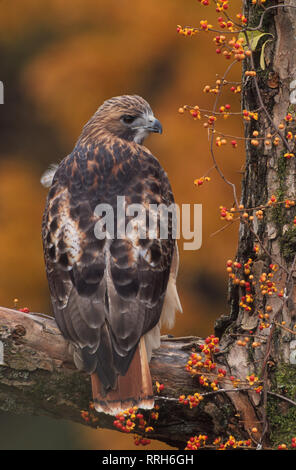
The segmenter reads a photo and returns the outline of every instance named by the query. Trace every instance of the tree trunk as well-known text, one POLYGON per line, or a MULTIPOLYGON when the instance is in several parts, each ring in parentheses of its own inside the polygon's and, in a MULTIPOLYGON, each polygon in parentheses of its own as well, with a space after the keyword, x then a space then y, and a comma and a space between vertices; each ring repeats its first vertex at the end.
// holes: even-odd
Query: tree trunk
MULTIPOLYGON (((246 295, 246 288, 230 283, 230 316, 217 321, 217 333, 222 334, 221 342, 223 349, 228 349, 225 360, 230 372, 242 380, 253 372, 263 381, 263 392, 260 397, 249 393, 245 403, 241 403, 240 397, 236 397, 235 406, 244 413, 244 419, 250 423, 256 414, 258 422, 256 426, 261 433, 259 443, 277 445, 283 442, 290 442, 295 432, 296 409, 268 395, 266 391, 273 391, 295 400, 296 396, 295 341, 295 286, 296 229, 292 222, 296 214, 294 208, 287 210, 284 204, 275 204, 265 210, 263 219, 257 218, 256 213, 261 205, 265 207, 272 196, 276 196, 277 201, 296 200, 295 158, 286 159, 283 154, 294 151, 294 145, 281 138, 278 146, 272 144, 274 137, 266 138, 270 144, 259 141, 259 145, 253 146, 249 140, 246 141, 246 160, 241 201, 246 209, 258 208, 248 213, 254 216, 253 222, 241 222, 237 255, 237 260, 243 265, 252 257, 251 271, 255 282, 252 288, 253 302, 249 313, 241 305, 242 297, 246 295), (273 272, 269 264, 277 264, 279 268, 270 280, 276 284, 277 292, 270 296, 261 289, 262 281, 261 274, 273 272), (250 330, 261 338, 262 347, 251 348, 252 340, 244 347, 237 345, 238 334, 247 334, 250 330), (258 245, 259 251, 254 256, 254 245, 258 245), (281 298, 277 295, 282 289, 285 295, 281 298), (270 315, 267 319, 260 319, 259 315, 270 315), (261 329, 263 324, 270 327, 261 329)), ((255 28, 261 23, 261 32, 270 33, 274 36, 263 36, 252 58, 245 61, 243 72, 254 69, 258 72, 255 79, 243 75, 243 85, 242 108, 251 111, 259 109, 258 121, 252 120, 245 123, 245 137, 251 138, 254 130, 258 130, 260 137, 277 133, 279 124, 285 123, 285 116, 290 113, 295 117, 295 102, 292 89, 296 87, 296 76, 296 9, 285 7, 278 2, 272 2, 279 7, 268 9, 260 21, 263 10, 249 3, 245 1, 245 15, 249 18, 248 26, 255 28), (266 40, 273 38, 265 46, 262 54, 262 45, 266 40), (263 58, 264 53, 265 69, 261 68, 263 58)), ((293 123, 281 131, 283 136, 290 130, 295 134, 295 119, 293 123)), ((249 281, 248 275, 243 275, 243 279, 249 281)), ((293 1, 284 3, 293 5, 293 1)), ((251 39, 251 31, 247 36, 251 39)))

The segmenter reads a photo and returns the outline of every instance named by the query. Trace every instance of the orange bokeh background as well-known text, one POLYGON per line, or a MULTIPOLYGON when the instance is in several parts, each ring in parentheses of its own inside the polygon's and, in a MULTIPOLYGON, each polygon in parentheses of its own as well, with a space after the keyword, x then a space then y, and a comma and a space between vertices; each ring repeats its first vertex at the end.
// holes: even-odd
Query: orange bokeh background
MULTIPOLYGON (((208 135, 199 121, 193 121, 189 114, 179 115, 178 108, 184 104, 197 104, 204 108, 210 109, 215 99, 202 91, 205 85, 215 83, 216 74, 222 74, 228 64, 223 58, 216 56, 211 33, 202 33, 189 39, 176 34, 176 25, 198 25, 201 19, 207 19, 217 26, 217 16, 212 7, 203 7, 195 0, 168 0, 144 2, 137 0, 42 0, 0 2, 0 28, 1 80, 4 84, 5 104, 0 106, 0 127, 1 137, 0 160, 0 305, 12 307, 14 298, 18 298, 20 307, 29 307, 31 311, 52 312, 44 269, 41 238, 41 221, 47 192, 40 184, 40 176, 49 164, 59 161, 71 151, 83 125, 105 99, 118 94, 139 94, 148 100, 163 126, 163 136, 151 136, 145 143, 159 159, 169 175, 177 204, 197 203, 203 206, 202 248, 197 251, 184 251, 179 241, 181 261, 178 286, 184 314, 179 315, 172 335, 204 335, 212 333, 215 319, 227 311, 227 278, 225 274, 225 260, 232 257, 236 251, 237 225, 221 232, 215 236, 210 236, 223 225, 219 218, 219 205, 230 205, 234 202, 231 191, 216 173, 211 173, 211 182, 197 189, 193 183, 194 179, 201 176, 212 166, 208 148, 208 135)), ((2 414, 0 425, 0 436, 4 438, 3 448, 59 446, 51 437, 61 429, 67 430, 70 440, 63 442, 63 448, 85 448, 98 449, 133 448, 132 436, 123 436, 114 431, 89 430, 82 426, 38 420, 32 417, 12 417, 2 414), (20 432, 9 434, 4 430, 14 423, 20 432), (31 441, 20 433, 32 425, 31 441), (39 433, 44 433, 44 441, 40 442, 39 433)), ((227 177, 239 187, 244 154, 242 144, 235 151, 230 144, 217 151, 217 158, 227 177)), ((242 130, 241 120, 231 117, 223 123, 223 129, 230 134, 239 135, 242 130)), ((229 103, 234 111, 240 111, 239 97, 226 90, 222 104, 229 103)), ((232 80, 240 80, 240 65, 234 67, 232 80)), ((241 5, 240 0, 232 0, 233 12, 237 14, 241 5)), ((163 444, 153 443, 151 448, 158 448, 163 444)))

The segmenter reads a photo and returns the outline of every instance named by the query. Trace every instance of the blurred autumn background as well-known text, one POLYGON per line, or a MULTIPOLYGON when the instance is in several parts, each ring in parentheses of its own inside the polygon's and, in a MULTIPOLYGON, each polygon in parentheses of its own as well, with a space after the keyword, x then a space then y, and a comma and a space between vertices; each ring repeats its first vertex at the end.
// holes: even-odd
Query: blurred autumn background
MULTIPOLYGON (((202 91, 206 84, 214 85, 217 74, 222 74, 229 62, 216 55, 211 33, 202 33, 190 39, 176 34, 176 25, 199 25, 200 19, 207 19, 217 27, 217 15, 212 7, 203 7, 195 0, 152 0, 148 2, 139 0, 13 0, 1 0, 0 5, 0 79, 4 84, 5 104, 0 106, 0 224, 0 305, 13 308, 13 298, 19 298, 19 307, 28 307, 32 311, 51 313, 48 288, 44 269, 41 236, 41 221, 47 192, 40 184, 40 176, 50 163, 57 162, 70 153, 83 125, 106 98, 122 94, 140 94, 150 102, 155 114, 163 123, 163 136, 152 135, 145 143, 159 159, 167 171, 178 203, 201 203, 203 207, 203 247, 197 251, 184 251, 180 240, 181 263, 178 286, 185 315, 179 315, 172 335, 204 335, 212 333, 215 319, 227 311, 227 277, 225 273, 225 261, 233 256, 236 250, 237 226, 210 236, 223 225, 219 218, 219 205, 232 205, 231 192, 216 173, 211 173, 211 181, 198 188, 193 185, 194 179, 203 175, 211 166, 206 131, 199 122, 177 112, 184 103, 209 108, 215 99, 202 91)), ((83 426, 36 417, 0 414, 0 449, 26 448, 31 449, 125 449, 134 448, 132 436, 123 436, 117 432, 87 429, 83 426)), ((227 176, 239 186, 244 154, 242 144, 235 151, 230 144, 217 151, 217 157, 227 176)), ((223 125, 229 134, 241 135, 241 122, 230 117, 223 125)), ((221 104, 229 103, 234 111, 240 111, 239 97, 227 91, 221 104)), ((232 0, 233 13, 240 11, 241 0, 232 0)), ((233 80, 240 80, 240 66, 235 66, 233 80)), ((155 449, 162 445, 154 441, 150 448, 155 449)))

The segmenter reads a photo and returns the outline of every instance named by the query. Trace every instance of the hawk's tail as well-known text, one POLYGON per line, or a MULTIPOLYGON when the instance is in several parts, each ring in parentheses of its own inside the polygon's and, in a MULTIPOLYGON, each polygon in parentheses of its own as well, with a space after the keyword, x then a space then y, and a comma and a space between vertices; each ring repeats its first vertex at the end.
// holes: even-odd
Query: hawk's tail
POLYGON ((97 374, 93 373, 91 376, 92 389, 94 404, 96 411, 115 415, 122 411, 135 406, 146 409, 151 409, 154 405, 152 382, 147 357, 144 337, 142 337, 137 348, 128 370, 125 376, 118 376, 117 388, 109 392, 103 397, 101 393, 101 385, 97 374))

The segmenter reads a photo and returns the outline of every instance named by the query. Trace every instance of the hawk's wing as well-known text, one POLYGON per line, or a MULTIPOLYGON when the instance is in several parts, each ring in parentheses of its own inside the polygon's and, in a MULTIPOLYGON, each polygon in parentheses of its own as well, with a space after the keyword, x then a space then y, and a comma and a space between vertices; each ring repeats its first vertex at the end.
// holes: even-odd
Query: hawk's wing
POLYGON ((88 372, 97 372, 105 390, 115 387, 117 375, 126 373, 140 338, 158 323, 161 313, 169 276, 175 241, 172 237, 172 220, 170 216, 168 239, 161 239, 158 232, 152 239, 141 239, 136 229, 122 239, 97 239, 93 230, 98 218, 94 211, 99 203, 107 203, 114 209, 116 226, 117 195, 125 196, 127 204, 139 203, 148 208, 148 204, 164 204, 168 206, 174 202, 168 178, 158 161, 144 147, 126 142, 120 146, 103 143, 96 147, 78 147, 62 161, 55 175, 49 194, 43 221, 43 237, 46 266, 55 318, 64 336, 74 344, 77 358, 88 372))

